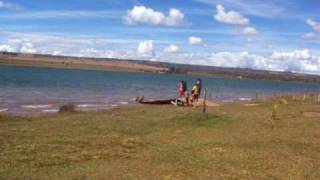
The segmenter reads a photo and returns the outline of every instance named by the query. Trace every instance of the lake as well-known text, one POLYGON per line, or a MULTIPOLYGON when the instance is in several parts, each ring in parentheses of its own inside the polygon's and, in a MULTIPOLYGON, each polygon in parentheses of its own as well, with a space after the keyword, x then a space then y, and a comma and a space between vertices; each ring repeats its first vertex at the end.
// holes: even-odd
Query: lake
MULTIPOLYGON (((17 114, 40 113, 56 113, 60 105, 65 104, 72 103, 76 105, 78 109, 86 111, 105 109, 133 104, 136 96, 144 96, 148 99, 163 99, 176 97, 176 90, 178 81, 183 79, 187 81, 189 90, 198 77, 187 75, 161 74, 139 73, 114 72, 102 71, 78 70, 57 69, 42 68, 0 66, 0 113, 4 112, 17 114)), ((319 92, 320 88, 320 84, 312 84, 293 82, 282 82, 262 80, 244 80, 202 77, 203 87, 208 89, 208 98, 213 100, 222 101, 229 101, 248 100, 256 97, 256 93, 261 97, 283 94, 291 94, 314 93, 319 92)))

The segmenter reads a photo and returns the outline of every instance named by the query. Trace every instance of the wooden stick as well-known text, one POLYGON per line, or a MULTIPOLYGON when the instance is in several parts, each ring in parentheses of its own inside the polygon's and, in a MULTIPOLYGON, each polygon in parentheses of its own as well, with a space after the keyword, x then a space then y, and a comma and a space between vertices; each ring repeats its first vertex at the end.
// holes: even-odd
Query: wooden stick
POLYGON ((302 101, 306 101, 307 95, 306 97, 306 93, 305 95, 304 93, 302 101))
POLYGON ((207 90, 205 87, 204 94, 203 107, 203 113, 206 113, 206 98, 207 94, 207 90))

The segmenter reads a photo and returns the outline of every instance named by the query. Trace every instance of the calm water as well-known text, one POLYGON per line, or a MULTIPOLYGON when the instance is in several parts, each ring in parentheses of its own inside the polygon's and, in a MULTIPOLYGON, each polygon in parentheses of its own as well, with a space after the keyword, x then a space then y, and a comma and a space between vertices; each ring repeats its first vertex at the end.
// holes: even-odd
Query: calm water
MULTIPOLYGON (((144 96, 151 99, 162 98, 172 98, 176 96, 176 90, 177 82, 182 79, 187 80, 189 90, 197 77, 185 75, 152 74, 142 73, 130 73, 80 70, 69 70, 40 68, 12 67, 0 66, 0 112, 17 113, 23 114, 28 113, 47 112, 45 113, 56 112, 60 104, 72 103, 76 104, 79 109, 86 110, 106 109, 110 108, 134 103, 133 99, 137 96, 144 96)), ((209 99, 220 100, 242 100, 255 97, 257 92, 261 96, 267 96, 277 94, 293 94, 319 92, 320 88, 320 84, 312 84, 284 82, 245 80, 233 80, 218 78, 202 78, 204 87, 208 89, 209 99)))

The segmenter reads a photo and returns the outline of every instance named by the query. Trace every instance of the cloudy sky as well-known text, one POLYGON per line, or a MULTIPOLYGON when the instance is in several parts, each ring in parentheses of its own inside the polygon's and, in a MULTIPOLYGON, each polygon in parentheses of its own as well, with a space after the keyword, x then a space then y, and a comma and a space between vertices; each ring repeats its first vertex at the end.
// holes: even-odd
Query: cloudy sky
POLYGON ((12 0, 4 1, 0 0, 0 51, 80 56, 116 58, 172 62, 177 63, 261 69, 283 71, 289 71, 320 74, 320 0, 293 0, 289 1, 277 0, 169 0, 81 0, 12 0))

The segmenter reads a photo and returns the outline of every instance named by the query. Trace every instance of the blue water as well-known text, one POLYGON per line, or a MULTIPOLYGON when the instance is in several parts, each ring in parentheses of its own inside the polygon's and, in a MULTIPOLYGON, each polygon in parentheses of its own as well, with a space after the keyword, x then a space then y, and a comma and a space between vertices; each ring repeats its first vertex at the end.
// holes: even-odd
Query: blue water
MULTIPOLYGON (((176 96, 176 89, 178 81, 183 79, 187 81, 189 89, 198 77, 187 75, 157 74, 141 73, 110 72, 104 71, 73 70, 41 68, 17 67, 0 66, 0 112, 18 113, 55 112, 61 104, 72 103, 77 104, 80 109, 88 110, 105 109, 133 103, 136 96, 144 96, 151 99, 162 98, 172 98, 176 96)), ((261 80, 235 80, 219 78, 214 78, 202 77, 203 86, 208 89, 208 98, 215 100, 238 100, 241 98, 254 98, 258 93, 260 97, 281 94, 290 94, 313 93, 319 92, 320 88, 320 84, 313 84, 290 82, 281 82, 261 80)))

